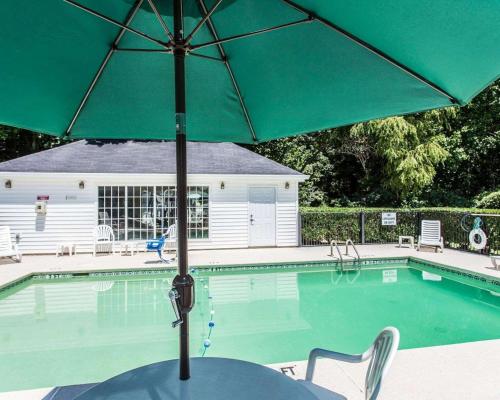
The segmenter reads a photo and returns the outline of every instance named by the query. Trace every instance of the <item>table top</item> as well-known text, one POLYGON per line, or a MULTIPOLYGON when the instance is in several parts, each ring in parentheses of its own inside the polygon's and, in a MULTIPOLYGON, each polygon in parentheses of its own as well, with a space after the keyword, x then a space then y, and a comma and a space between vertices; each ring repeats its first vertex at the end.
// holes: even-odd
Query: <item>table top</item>
POLYGON ((318 400, 315 396, 300 383, 283 374, 264 366, 239 360, 207 357, 207 358, 191 358, 191 379, 184 381, 179 380, 179 360, 171 360, 148 365, 121 374, 97 385, 80 395, 76 400, 123 400, 127 399, 142 400, 174 399, 199 400, 251 399, 256 400, 270 399, 277 400, 318 400))

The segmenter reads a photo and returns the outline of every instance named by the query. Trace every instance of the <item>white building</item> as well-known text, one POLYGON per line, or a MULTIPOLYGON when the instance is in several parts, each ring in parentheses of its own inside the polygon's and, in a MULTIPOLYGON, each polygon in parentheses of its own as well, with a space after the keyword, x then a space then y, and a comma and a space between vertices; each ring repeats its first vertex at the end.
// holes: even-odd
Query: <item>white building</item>
MULTIPOLYGON (((76 244, 77 252, 90 252, 93 240, 92 231, 98 223, 112 226, 117 240, 143 241, 159 236, 176 219, 175 184, 175 143, 146 141, 79 141, 67 145, 0 163, 0 225, 9 225, 23 253, 54 253, 58 242, 71 242, 76 244)), ((189 248, 239 248, 269 246, 298 246, 298 185, 308 177, 232 143, 203 143, 189 142, 188 147, 188 162, 189 248)))

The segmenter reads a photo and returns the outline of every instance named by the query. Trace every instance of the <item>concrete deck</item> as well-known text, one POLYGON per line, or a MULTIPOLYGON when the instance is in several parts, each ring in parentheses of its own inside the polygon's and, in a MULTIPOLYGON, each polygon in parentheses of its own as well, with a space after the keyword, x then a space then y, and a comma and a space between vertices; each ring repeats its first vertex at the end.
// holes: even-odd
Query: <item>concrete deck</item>
MULTIPOLYGON (((78 254, 74 256, 37 255, 24 256, 22 263, 16 263, 7 259, 0 259, 0 288, 16 280, 21 279, 33 273, 53 273, 102 271, 175 267, 175 261, 170 264, 160 263, 156 254, 140 252, 133 255, 105 254, 94 257, 90 254, 78 254)), ((330 251, 329 247, 271 248, 218 250, 198 250, 189 252, 189 261, 191 266, 199 266, 291 262, 328 261, 334 260, 329 255, 330 251)), ((413 257, 428 261, 456 267, 484 275, 500 278, 500 270, 494 270, 489 257, 472 253, 446 249, 443 253, 436 253, 430 249, 424 249, 418 252, 413 249, 406 247, 399 248, 395 245, 369 245, 357 246, 361 258, 406 257, 413 257)))
MULTIPOLYGON (((490 340, 477 342, 398 351, 379 396, 379 400, 496 400, 500 399, 500 381, 498 367, 500 363, 500 340, 490 340)), ((317 364, 316 371, 313 382, 345 396, 350 400, 364 400, 364 381, 368 362, 360 364, 348 364, 332 360, 320 359, 317 364)), ((281 367, 292 367, 296 375, 286 374, 294 379, 304 379, 307 361, 298 361, 289 363, 275 364, 269 366, 279 371, 281 367)))
MULTIPOLYGON (((500 399, 500 389, 498 368, 500 364, 500 339, 478 342, 399 351, 397 355, 379 399, 384 400, 419 400, 423 399, 456 400, 480 399, 485 400, 500 399)), ((22 263, 16 263, 0 258, 0 288, 33 273, 85 272, 155 268, 168 266, 174 268, 176 263, 168 264, 160 263, 155 253, 140 253, 133 256, 105 255, 94 257, 88 254, 58 257, 54 255, 38 256, 25 256, 22 263)), ((190 265, 195 266, 290 262, 331 261, 328 247, 291 248, 191 251, 189 255, 190 265)), ((418 252, 413 249, 391 245, 367 245, 358 247, 361 258, 401 257, 413 257, 432 262, 456 267, 500 279, 500 271, 494 270, 489 257, 446 249, 443 254, 425 250, 418 252)), ((320 360, 318 364, 318 372, 315 381, 325 387, 338 392, 352 399, 364 399, 363 386, 366 365, 360 364, 354 365, 342 364, 329 360, 320 360)), ((52 388, 48 388, 31 391, 0 393, 0 400, 41 400, 52 388)), ((274 365, 270 367, 294 366, 295 378, 304 378, 306 361, 298 361, 274 365)))

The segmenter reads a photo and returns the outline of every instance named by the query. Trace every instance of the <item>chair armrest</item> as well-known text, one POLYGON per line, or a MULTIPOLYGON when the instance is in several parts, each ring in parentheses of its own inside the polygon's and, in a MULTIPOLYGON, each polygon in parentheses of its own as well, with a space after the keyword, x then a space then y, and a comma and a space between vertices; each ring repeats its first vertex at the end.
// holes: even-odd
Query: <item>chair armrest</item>
POLYGON ((318 348, 314 348, 310 353, 308 361, 306 374, 305 381, 311 381, 313 377, 314 372, 316 363, 316 359, 320 357, 323 358, 327 358, 345 362, 354 363, 358 363, 363 361, 367 358, 365 353, 361 354, 352 355, 318 348))

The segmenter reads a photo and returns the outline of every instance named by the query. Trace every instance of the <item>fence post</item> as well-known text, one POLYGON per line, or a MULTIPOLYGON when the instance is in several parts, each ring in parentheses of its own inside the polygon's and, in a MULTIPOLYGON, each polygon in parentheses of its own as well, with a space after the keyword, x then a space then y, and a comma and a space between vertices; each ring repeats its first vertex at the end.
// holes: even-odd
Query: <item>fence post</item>
POLYGON ((359 213, 359 221, 360 229, 359 236, 359 240, 361 244, 365 244, 365 215, 364 211, 363 211, 359 213))
POLYGON ((416 235, 414 235, 418 238, 421 234, 421 212, 417 212, 417 216, 416 214, 417 219, 416 230, 416 235))
POLYGON ((297 221, 298 229, 298 246, 301 247, 303 246, 302 239, 302 214, 299 210, 298 215, 298 223, 297 221))

